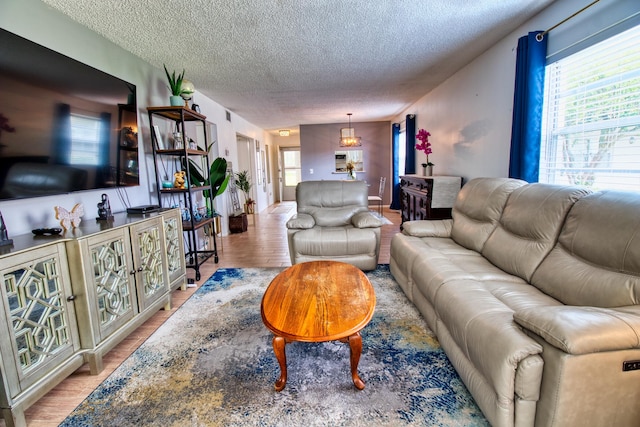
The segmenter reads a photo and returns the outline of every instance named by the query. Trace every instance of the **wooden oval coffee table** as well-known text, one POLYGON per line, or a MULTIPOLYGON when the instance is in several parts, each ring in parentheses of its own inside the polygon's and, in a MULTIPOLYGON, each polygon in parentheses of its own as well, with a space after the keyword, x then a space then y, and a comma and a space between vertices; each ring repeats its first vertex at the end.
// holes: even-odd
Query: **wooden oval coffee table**
POLYGON ((285 388, 287 378, 285 344, 293 341, 312 342, 321 342, 338 340, 349 343, 351 375, 355 387, 361 390, 366 386, 358 375, 357 369, 362 349, 362 340, 359 332, 367 325, 373 316, 376 300, 373 288, 365 274, 359 269, 349 264, 332 261, 313 261, 294 265, 279 273, 272 281, 265 292, 261 305, 261 313, 264 324, 274 334, 273 343, 274 352, 280 366, 281 374, 274 387, 278 392, 285 388))

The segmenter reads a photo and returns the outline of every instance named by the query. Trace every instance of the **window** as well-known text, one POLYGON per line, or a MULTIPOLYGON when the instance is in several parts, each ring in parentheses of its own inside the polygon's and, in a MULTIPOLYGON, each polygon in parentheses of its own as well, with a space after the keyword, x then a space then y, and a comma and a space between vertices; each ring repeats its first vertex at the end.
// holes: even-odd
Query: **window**
POLYGON ((101 161, 101 122, 99 118, 71 114, 70 118, 71 126, 71 139, 70 164, 75 165, 99 165, 101 161))
POLYGON ((640 190, 640 42, 640 25, 546 66, 545 94, 539 182, 587 186, 595 190, 607 189, 640 190))
POLYGON ((301 169, 300 152, 298 148, 294 150, 287 150, 282 152, 283 156, 284 170, 284 185, 288 187, 295 187, 301 180, 301 169))

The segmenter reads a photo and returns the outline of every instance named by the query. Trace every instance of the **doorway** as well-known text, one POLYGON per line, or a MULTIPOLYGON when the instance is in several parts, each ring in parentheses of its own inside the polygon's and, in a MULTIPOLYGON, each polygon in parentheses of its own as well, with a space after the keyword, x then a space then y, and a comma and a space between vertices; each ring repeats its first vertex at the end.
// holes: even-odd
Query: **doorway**
POLYGON ((300 147, 280 147, 280 162, 281 166, 280 171, 280 179, 281 187, 280 191, 281 197, 281 201, 295 201, 295 190, 297 185, 301 180, 301 172, 300 151, 300 147))
MULTIPOLYGON (((252 185, 251 186, 248 196, 252 199, 257 201, 257 194, 258 188, 256 188, 256 170, 254 140, 245 136, 236 133, 236 137, 238 160, 237 165, 233 165, 233 174, 246 171, 252 185)), ((246 196, 242 192, 241 201, 244 204, 246 196)))

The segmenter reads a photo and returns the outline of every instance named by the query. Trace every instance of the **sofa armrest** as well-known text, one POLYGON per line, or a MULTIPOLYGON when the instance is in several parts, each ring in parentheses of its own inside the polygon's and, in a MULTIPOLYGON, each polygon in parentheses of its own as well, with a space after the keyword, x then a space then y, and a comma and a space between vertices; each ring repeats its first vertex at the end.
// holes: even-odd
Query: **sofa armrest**
POLYGON ((298 213, 293 216, 287 221, 286 226, 289 229, 309 229, 314 227, 315 223, 313 216, 305 213, 298 213))
POLYGON ((356 213, 351 219, 352 225, 356 228, 377 228, 382 227, 383 223, 381 219, 373 213, 368 211, 356 213))
POLYGON ((402 225, 402 230, 403 234, 416 237, 439 237, 446 238, 450 237, 453 223, 453 219, 447 219, 443 220, 417 220, 405 222, 402 225))
POLYGON ((564 306, 551 306, 526 309, 514 313, 514 319, 519 325, 541 337, 548 343, 568 354, 578 355, 598 352, 640 348, 640 306, 634 306, 614 308, 564 306))

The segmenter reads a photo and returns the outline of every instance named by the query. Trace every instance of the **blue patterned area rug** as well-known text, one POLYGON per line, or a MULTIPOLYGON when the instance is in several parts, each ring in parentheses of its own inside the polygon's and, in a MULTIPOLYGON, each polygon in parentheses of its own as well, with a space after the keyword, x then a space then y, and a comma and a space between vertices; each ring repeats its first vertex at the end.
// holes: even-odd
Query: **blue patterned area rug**
POLYGON ((358 371, 367 387, 359 392, 351 381, 348 345, 340 342, 318 343, 292 343, 287 345, 288 381, 283 392, 274 392, 274 383, 280 373, 271 344, 272 336, 262 323, 259 304, 267 286, 282 268, 220 269, 123 363, 63 422, 61 426, 386 426, 489 426, 483 416, 420 315, 406 298, 390 274, 388 265, 380 265, 378 269, 367 274, 376 291, 377 303, 374 318, 362 332, 363 350, 358 371))

